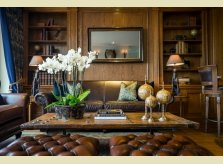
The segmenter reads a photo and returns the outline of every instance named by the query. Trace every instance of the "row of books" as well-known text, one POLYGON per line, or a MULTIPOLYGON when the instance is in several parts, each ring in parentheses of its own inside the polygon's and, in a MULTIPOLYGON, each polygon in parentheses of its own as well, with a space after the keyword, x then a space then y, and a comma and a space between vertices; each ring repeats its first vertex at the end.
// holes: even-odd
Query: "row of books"
POLYGON ((196 26, 197 24, 197 17, 195 16, 189 16, 189 22, 188 20, 189 26, 196 26))
POLYGON ((53 85, 53 75, 48 73, 45 71, 40 71, 39 74, 39 79, 40 85, 53 85))
POLYGON ((184 54, 188 53, 188 43, 186 43, 183 41, 178 41, 176 44, 176 53, 180 54, 184 54))

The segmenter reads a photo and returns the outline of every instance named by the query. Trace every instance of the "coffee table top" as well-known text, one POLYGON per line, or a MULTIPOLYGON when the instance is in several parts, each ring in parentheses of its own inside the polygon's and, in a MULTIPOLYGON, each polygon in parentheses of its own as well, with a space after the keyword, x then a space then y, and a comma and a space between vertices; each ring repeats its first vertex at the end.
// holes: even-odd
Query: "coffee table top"
POLYGON ((199 123, 188 120, 178 116, 172 114, 168 112, 165 113, 166 118, 167 116, 167 121, 161 122, 158 121, 158 119, 161 115, 161 113, 159 112, 154 112, 153 114, 154 122, 150 123, 149 122, 145 120, 141 120, 141 117, 145 114, 141 112, 139 112, 125 113, 128 119, 124 120, 95 120, 94 117, 95 113, 90 113, 90 112, 84 114, 84 118, 83 119, 79 119, 59 120, 55 119, 56 114, 54 113, 48 113, 41 116, 35 119, 25 123, 20 126, 22 130, 42 129, 43 130, 55 130, 59 129, 68 130, 93 130, 99 129, 97 130, 103 129, 101 130, 112 129, 144 129, 167 128, 183 128, 181 127, 195 128, 195 129, 199 128, 199 123))

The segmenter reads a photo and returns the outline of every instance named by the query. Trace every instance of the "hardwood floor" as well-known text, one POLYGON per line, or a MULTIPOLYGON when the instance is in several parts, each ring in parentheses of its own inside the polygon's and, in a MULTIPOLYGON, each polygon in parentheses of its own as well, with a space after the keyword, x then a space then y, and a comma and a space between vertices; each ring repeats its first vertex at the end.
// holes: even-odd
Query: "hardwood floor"
POLYGON ((181 130, 173 132, 176 134, 185 135, 189 137, 193 140, 199 145, 204 147, 212 152, 214 155, 219 156, 223 156, 223 147, 221 147, 215 143, 216 136, 216 132, 208 133, 203 133, 205 132, 198 131, 191 129, 183 129, 181 130))

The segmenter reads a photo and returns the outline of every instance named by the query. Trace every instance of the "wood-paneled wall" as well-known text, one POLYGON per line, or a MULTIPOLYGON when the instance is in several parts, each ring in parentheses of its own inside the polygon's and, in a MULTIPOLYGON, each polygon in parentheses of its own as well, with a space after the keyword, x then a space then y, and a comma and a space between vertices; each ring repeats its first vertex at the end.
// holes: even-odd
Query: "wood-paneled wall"
POLYGON ((209 63, 207 64, 217 64, 218 68, 218 74, 222 76, 221 80, 219 82, 220 85, 223 85, 223 20, 222 22, 223 14, 223 8, 212 8, 210 9, 209 20, 209 29, 208 31, 210 36, 209 45, 209 63))
POLYGON ((88 34, 87 32, 88 28, 97 27, 143 27, 144 31, 143 30, 144 43, 143 47, 144 57, 144 63, 96 63, 92 64, 90 68, 86 72, 85 76, 85 80, 144 80, 145 75, 148 69, 148 76, 150 81, 153 81, 155 76, 154 71, 154 58, 158 59, 157 49, 155 52, 154 42, 156 42, 158 37, 154 35, 159 33, 154 33, 154 25, 156 24, 156 20, 154 20, 154 14, 158 14, 155 9, 147 8, 78 8, 78 46, 82 47, 84 53, 88 52, 88 34))

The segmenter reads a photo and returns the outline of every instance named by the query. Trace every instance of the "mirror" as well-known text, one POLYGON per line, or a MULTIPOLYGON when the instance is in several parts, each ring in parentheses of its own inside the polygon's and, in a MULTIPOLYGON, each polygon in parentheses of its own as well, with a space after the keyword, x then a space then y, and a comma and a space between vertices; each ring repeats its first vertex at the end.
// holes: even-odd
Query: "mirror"
POLYGON ((142 62, 143 60, 143 28, 139 27, 134 27, 136 28, 131 27, 133 28, 89 28, 88 31, 88 50, 91 51, 95 51, 96 53, 96 59, 92 61, 94 62, 142 62))

